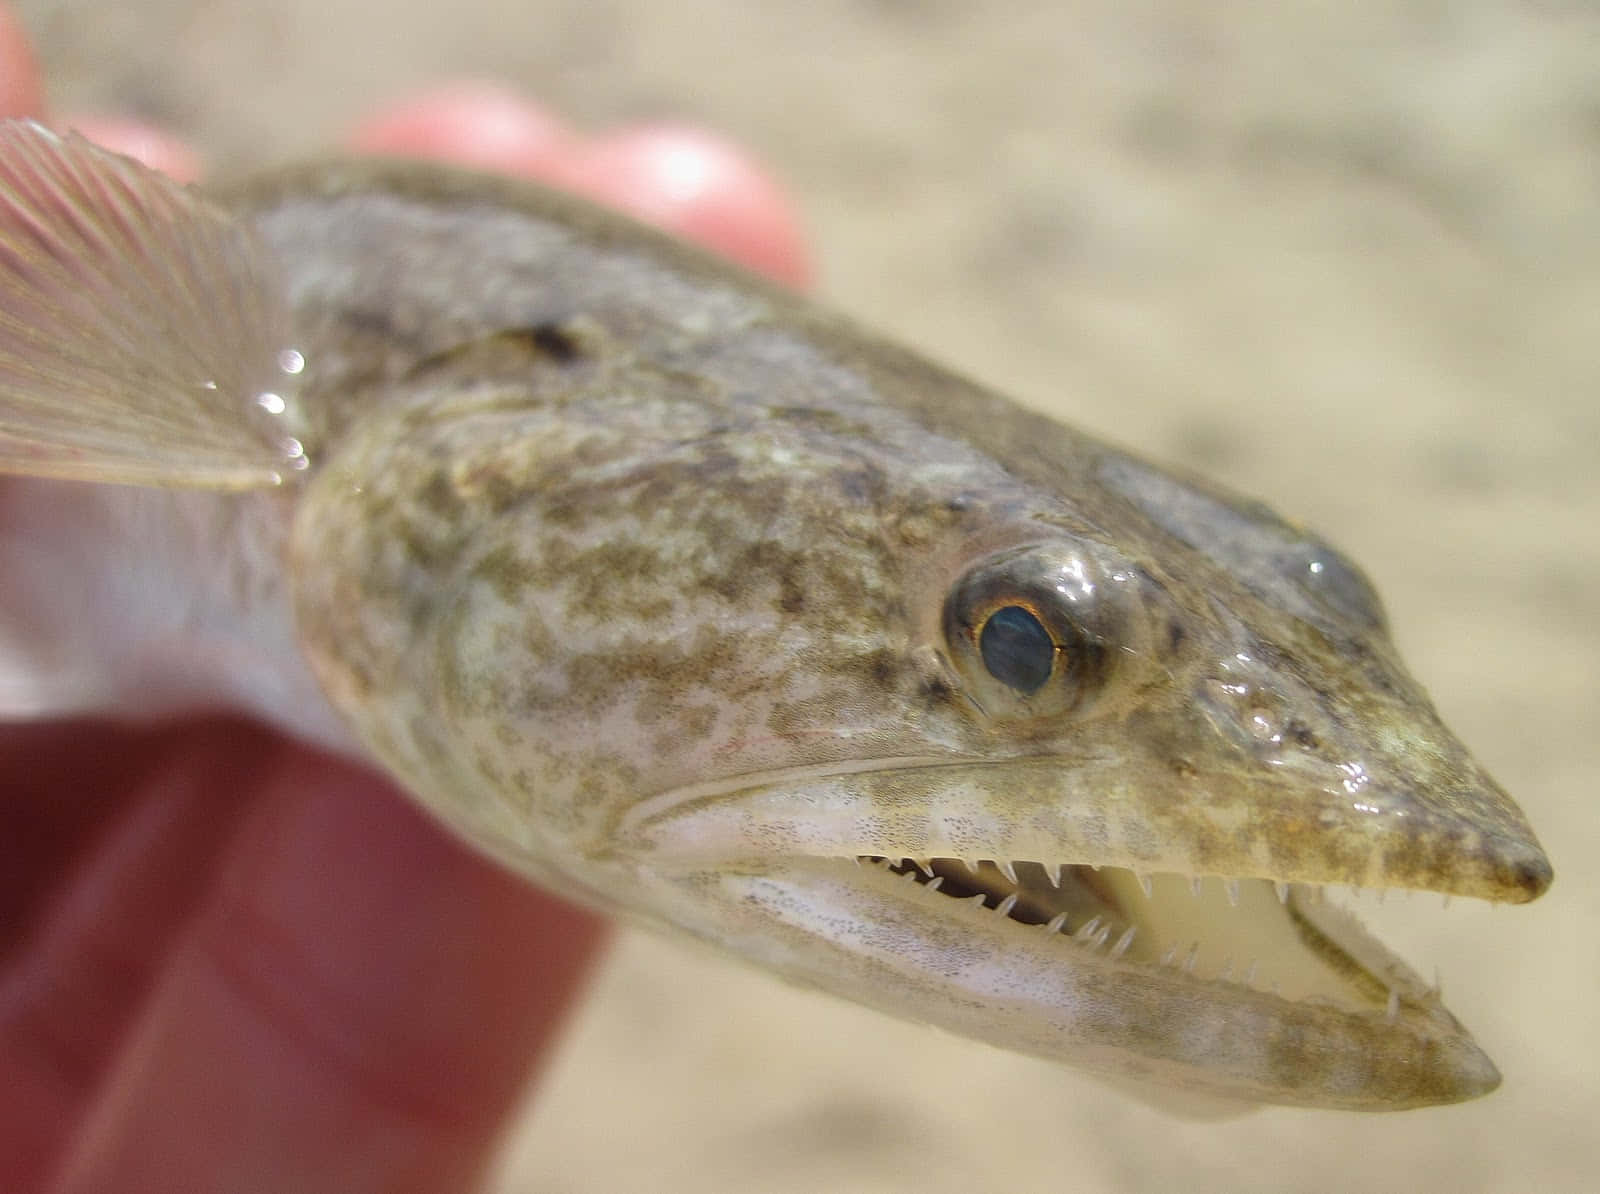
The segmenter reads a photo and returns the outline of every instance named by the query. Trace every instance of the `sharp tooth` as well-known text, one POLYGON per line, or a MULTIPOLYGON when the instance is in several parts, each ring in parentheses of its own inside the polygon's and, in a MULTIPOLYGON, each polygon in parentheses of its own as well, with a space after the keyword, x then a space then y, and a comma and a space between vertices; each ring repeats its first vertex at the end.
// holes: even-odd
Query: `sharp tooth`
POLYGON ((1136 927, 1130 926, 1121 935, 1111 950, 1110 957, 1114 959, 1120 958, 1130 947, 1137 933, 1136 927))
POLYGON ((1058 933, 1066 923, 1067 917, 1067 912, 1061 912, 1054 916, 1043 926, 1048 933, 1053 934, 1058 933))
POLYGON ((915 865, 919 869, 930 879, 934 877, 934 873, 931 867, 931 863, 930 859, 918 858, 911 860, 915 865))
POLYGON ((851 860, 858 868, 861 864, 861 860, 860 856, 852 856, 851 860))
POLYGON ((1397 989, 1391 987, 1388 991, 1386 1009, 1386 1021, 1392 1025, 1396 1020, 1399 1012, 1399 994, 1397 989))
POLYGON ((1017 902, 1019 897, 1019 893, 1013 892, 1005 897, 997 906, 995 910, 997 914, 1003 917, 1009 916, 1009 914, 1017 902))
POLYGON ((1001 872, 1013 885, 1017 885, 1018 881, 1014 865, 1010 860, 997 860, 995 864, 1001 872))
POLYGON ((1075 939, 1081 942, 1088 942, 1098 930, 1101 924, 1101 917, 1096 916, 1087 922, 1073 935, 1075 939))
POLYGON ((915 883, 917 882, 917 872, 914 868, 899 872, 900 877, 905 880, 915 883))
POLYGON ((964 864, 971 873, 977 874, 981 865, 980 860, 972 859, 970 860, 964 860, 964 864))
POLYGON ((1107 924, 1101 927, 1096 933, 1093 942, 1093 947, 1096 951, 1104 946, 1109 937, 1111 929, 1111 925, 1107 924))
POLYGON ((1191 946, 1181 966, 1186 974, 1192 974, 1194 970, 1198 957, 1199 946, 1197 940, 1191 944, 1191 946))
POLYGON ((1224 884, 1226 896, 1231 907, 1238 908, 1240 896, 1240 884, 1238 879, 1232 878, 1226 880, 1224 884))
POLYGON ((979 893, 967 898, 967 902, 974 907, 981 909, 985 907, 985 894, 979 893))
POLYGON ((1193 896, 1198 898, 1202 893, 1202 878, 1199 876, 1191 876, 1189 880, 1190 891, 1193 896))
POLYGON ((1234 963, 1233 957, 1230 955, 1226 958, 1221 970, 1218 975, 1218 980, 1225 982, 1231 981, 1233 977, 1234 963))
POLYGON ((1047 876, 1054 887, 1060 888, 1062 879, 1063 864, 1059 863, 1050 864, 1045 867, 1047 876))
POLYGON ((1162 954, 1160 961, 1161 966, 1171 966, 1175 960, 1177 949, 1176 943, 1168 947, 1162 954))
POLYGON ((943 876, 935 876, 925 885, 929 891, 937 891, 941 887, 944 880, 943 876))
POLYGON ((1284 881, 1274 881, 1274 889, 1280 904, 1287 905, 1290 892, 1290 886, 1288 882, 1284 881))
POLYGON ((1146 898, 1152 897, 1153 887, 1153 882, 1150 874, 1135 872, 1135 876, 1146 898))

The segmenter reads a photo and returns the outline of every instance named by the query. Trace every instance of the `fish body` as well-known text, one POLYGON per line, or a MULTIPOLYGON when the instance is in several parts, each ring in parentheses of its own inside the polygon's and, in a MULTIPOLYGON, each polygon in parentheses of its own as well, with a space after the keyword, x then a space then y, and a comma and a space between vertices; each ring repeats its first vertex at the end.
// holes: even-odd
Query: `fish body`
MULTIPOLYGON (((688 933, 790 976, 896 1013, 1110 1074, 1238 1099, 1373 1109, 1452 1101, 1492 1090, 1498 1073, 1426 984, 1317 893, 1330 882, 1528 900, 1548 886, 1550 868, 1519 810, 1443 726, 1390 643, 1381 604, 1355 566, 1313 534, 1209 483, 1167 471, 1023 408, 742 272, 587 205, 524 185, 415 164, 337 162, 287 171, 200 199, 82 145, 13 130, 26 171, 11 186, 13 263, 97 255, 104 312, 84 343, 138 344, 129 280, 163 269, 211 300, 165 333, 195 350, 181 362, 165 343, 92 379, 44 335, 0 345, 0 468, 155 488, 13 481, 74 492, 115 541, 142 545, 135 622, 166 619, 145 675, 83 627, 129 632, 127 603, 107 598, 104 618, 50 623, 46 601, 0 601, 11 623, 13 712, 120 706, 136 687, 186 703, 239 703, 306 736, 375 759, 456 832, 537 882, 638 920, 688 933), (105 233, 63 242, 54 209, 112 210, 105 233)), ((42 502, 9 551, 42 570, 119 576, 62 503, 42 502)), ((49 292, 50 275, 12 268, 11 310, 49 292)))

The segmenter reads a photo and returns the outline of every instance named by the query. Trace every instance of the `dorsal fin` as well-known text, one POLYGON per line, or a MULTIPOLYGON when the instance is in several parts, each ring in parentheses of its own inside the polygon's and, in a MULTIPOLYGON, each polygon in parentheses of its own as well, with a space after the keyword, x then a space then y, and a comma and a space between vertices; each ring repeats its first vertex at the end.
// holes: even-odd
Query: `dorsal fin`
POLYGON ((277 273, 249 230, 188 187, 72 134, 60 136, 31 121, 0 123, 0 472, 119 483, 235 489, 274 485, 305 464, 293 388, 304 361, 292 347, 288 305, 277 273))

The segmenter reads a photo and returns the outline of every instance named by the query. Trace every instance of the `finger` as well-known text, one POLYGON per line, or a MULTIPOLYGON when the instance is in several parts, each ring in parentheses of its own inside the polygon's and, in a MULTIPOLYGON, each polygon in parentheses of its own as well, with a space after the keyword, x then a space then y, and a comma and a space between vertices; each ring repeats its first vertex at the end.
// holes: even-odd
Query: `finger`
POLYGON ((724 141, 697 130, 666 126, 627 130, 589 141, 577 136, 546 110, 505 90, 482 84, 457 84, 385 111, 358 125, 350 141, 358 150, 422 156, 537 179, 581 193, 697 243, 796 288, 809 285, 811 270, 799 221, 780 187, 746 155, 724 141))
POLYGON ((536 1056, 545 1048, 600 939, 598 922, 483 861, 438 831, 370 772, 308 753, 287 754, 265 784, 271 792, 227 852, 218 900, 176 956, 96 1108, 62 1190, 126 1192, 202 1189, 430 1191, 471 1188, 536 1056))
POLYGON ((99 790, 108 780, 103 761, 107 754, 125 761, 133 777, 144 770, 145 756, 128 750, 115 734, 100 736, 95 727, 83 722, 0 724, 0 895, 0 967, 5 964, 30 933, 67 867, 121 811, 119 799, 99 790))
POLYGON ((43 113, 43 95, 39 71, 22 26, 9 6, 0 6, 0 117, 35 117, 43 113))
MULTIPOLYGON (((36 944, 62 896, 62 889, 94 870, 97 850, 116 850, 115 839, 142 802, 171 797, 165 773, 183 765, 172 758, 191 746, 202 769, 210 751, 239 755, 241 728, 227 721, 143 731, 84 720, 0 724, 0 908, 6 910, 0 924, 0 982, 19 949, 36 944)), ((233 810, 238 802, 217 801, 218 809, 233 810)))
POLYGON ((6 783, 7 872, 13 847, 21 857, 44 836, 91 838, 59 853, 49 900, 30 917, 24 903, 0 902, 22 936, 0 971, 0 1144, 0 1190, 37 1188, 54 1169, 190 914, 212 881, 212 861, 248 806, 237 789, 240 770, 275 739, 243 723, 216 722, 169 731, 138 733, 79 722, 35 727, 8 727, 0 755, 0 782, 6 783), (17 814, 37 808, 32 834, 17 814), (51 814, 75 832, 46 826, 51 814), (91 835, 84 812, 101 824, 91 835), (31 744, 31 758, 17 753, 31 744))
POLYGON ((811 269, 797 215, 778 185, 743 153, 719 138, 698 130, 673 126, 653 126, 626 130, 596 140, 583 149, 572 170, 570 186, 582 192, 786 284, 802 290, 811 284, 811 269))
POLYGON ((557 181, 576 148, 576 137, 551 112, 491 83, 463 82, 443 86, 386 109, 357 125, 347 142, 358 152, 422 157, 515 176, 557 181))
POLYGON ((140 122, 115 117, 84 114, 62 118, 55 122, 61 127, 75 130, 88 139, 106 148, 130 157, 181 182, 193 182, 199 178, 203 169, 200 157, 185 144, 169 134, 140 122))

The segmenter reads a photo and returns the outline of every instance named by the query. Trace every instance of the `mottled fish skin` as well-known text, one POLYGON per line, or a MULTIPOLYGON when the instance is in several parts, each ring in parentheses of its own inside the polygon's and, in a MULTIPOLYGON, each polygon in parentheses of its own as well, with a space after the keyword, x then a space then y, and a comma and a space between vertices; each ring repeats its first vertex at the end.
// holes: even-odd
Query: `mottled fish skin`
POLYGON ((452 828, 527 875, 583 900, 717 943, 796 979, 997 1043, 1099 1070, 1235 1098, 1375 1110, 1453 1101, 1492 1090, 1499 1076, 1429 987, 1302 883, 1416 888, 1520 902, 1543 892, 1551 871, 1523 815, 1443 726, 1389 643, 1382 609, 1358 570, 1325 543, 1249 501, 1149 464, 1009 402, 741 272, 592 207, 519 184, 419 165, 337 162, 264 177, 218 195, 260 237, 283 272, 305 366, 297 401, 307 468, 278 493, 213 498, 251 511, 264 553, 285 560, 299 641, 323 690, 363 744, 452 828), (1000 609, 1020 628, 1011 665, 984 635, 1000 609))

